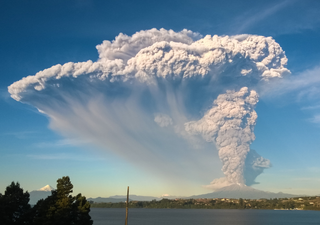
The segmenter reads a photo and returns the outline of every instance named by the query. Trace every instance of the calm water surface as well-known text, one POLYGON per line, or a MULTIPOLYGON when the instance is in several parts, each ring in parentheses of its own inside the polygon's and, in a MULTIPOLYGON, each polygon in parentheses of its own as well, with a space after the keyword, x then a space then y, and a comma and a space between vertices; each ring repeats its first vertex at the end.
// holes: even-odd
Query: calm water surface
MULTIPOLYGON (((320 211, 298 211, 276 210, 245 210, 201 209, 129 209, 128 225, 288 225, 320 225, 320 211)), ((124 225, 125 219, 125 209, 96 208, 92 208, 90 214, 94 222, 93 225, 124 225)))

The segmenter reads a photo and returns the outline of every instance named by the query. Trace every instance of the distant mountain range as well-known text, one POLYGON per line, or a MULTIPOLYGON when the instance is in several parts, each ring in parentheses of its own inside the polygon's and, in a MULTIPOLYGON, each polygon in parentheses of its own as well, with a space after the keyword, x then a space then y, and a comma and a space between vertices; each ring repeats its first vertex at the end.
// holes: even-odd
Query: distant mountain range
MULTIPOLYGON (((155 199, 160 200, 164 198, 173 199, 178 198, 189 199, 194 198, 192 199, 205 198, 233 198, 237 199, 241 198, 246 199, 257 199, 264 198, 268 199, 273 198, 285 198, 298 197, 298 195, 294 195, 280 192, 278 193, 268 192, 262 191, 248 186, 235 184, 233 185, 227 186, 219 189, 211 193, 204 194, 200 195, 195 195, 188 197, 182 197, 168 196, 159 198, 159 197, 144 196, 132 195, 129 196, 130 201, 151 201, 155 199)), ((104 202, 126 202, 126 195, 117 195, 115 196, 111 196, 107 198, 89 198, 88 200, 99 203, 104 202)))
MULTIPOLYGON (((268 199, 273 198, 285 198, 298 197, 298 195, 294 195, 280 192, 278 193, 268 192, 262 191, 248 186, 235 184, 233 185, 227 186, 219 189, 211 193, 204 194, 200 195, 195 195, 188 197, 179 197, 173 196, 157 197, 147 196, 129 195, 129 201, 145 201, 160 200, 164 198, 172 199, 179 198, 187 199, 194 198, 192 199, 205 198, 233 198, 240 199, 238 198, 249 199, 257 199, 264 198, 268 199)), ((31 191, 30 194, 30 199, 29 203, 32 205, 36 204, 38 200, 43 199, 50 195, 52 190, 55 190, 51 186, 47 185, 39 190, 31 191)), ((111 203, 120 202, 126 202, 126 195, 116 195, 108 197, 89 198, 86 200, 91 201, 98 203, 107 202, 113 202, 111 203)))
MULTIPOLYGON (((112 196, 104 198, 100 197, 96 198, 89 198, 86 200, 95 202, 97 203, 108 202, 116 203, 114 202, 125 202, 126 200, 126 196, 124 195, 114 195, 116 196, 112 196)), ((161 198, 154 197, 148 196, 142 196, 134 195, 130 195, 129 201, 151 201, 155 199, 156 200, 161 200, 161 198)))
MULTIPOLYGON (((128 196, 134 201, 148 201, 157 200, 161 200, 162 198, 155 197, 149 196, 143 196, 133 195, 128 196)), ((126 196, 124 195, 114 195, 116 196, 111 196, 108 198, 125 198, 126 200, 126 196)))
POLYGON ((234 184, 234 185, 227 186, 219 189, 211 193, 199 195, 194 195, 187 198, 195 198, 193 199, 202 198, 234 198, 239 199, 237 198, 250 199, 257 199, 264 198, 268 199, 273 198, 286 198, 297 197, 299 196, 280 192, 279 193, 267 192, 252 188, 252 187, 241 185, 234 184))

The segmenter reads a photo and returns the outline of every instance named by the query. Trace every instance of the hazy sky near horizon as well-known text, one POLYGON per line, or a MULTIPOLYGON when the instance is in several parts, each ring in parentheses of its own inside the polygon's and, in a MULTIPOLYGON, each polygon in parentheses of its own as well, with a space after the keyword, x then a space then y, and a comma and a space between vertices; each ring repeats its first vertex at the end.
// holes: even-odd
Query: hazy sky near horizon
POLYGON ((32 106, 11 99, 7 87, 16 81, 57 64, 71 62, 96 61, 99 57, 96 47, 105 40, 112 41, 120 32, 130 36, 141 30, 166 28, 177 32, 187 29, 202 35, 225 35, 252 34, 272 37, 282 47, 288 59, 287 67, 292 74, 270 90, 260 93, 260 98, 255 109, 258 115, 257 124, 254 131, 256 138, 251 147, 264 157, 270 160, 272 167, 267 169, 257 178, 257 183, 252 187, 266 191, 313 195, 320 193, 320 168, 319 163, 320 147, 320 88, 320 2, 311 0, 281 1, 109 1, 72 0, 68 1, 25 1, 5 0, 0 2, 0 26, 1 30, 0 43, 0 108, 0 193, 4 192, 5 188, 12 181, 19 181, 23 189, 31 191, 40 188, 48 184, 54 187, 58 178, 69 175, 74 186, 74 193, 80 192, 88 197, 106 196, 124 194, 129 184, 132 194, 158 196, 165 194, 184 196, 211 192, 202 186, 221 176, 221 164, 215 150, 207 148, 193 156, 191 153, 185 156, 173 155, 170 161, 160 161, 169 167, 159 174, 124 159, 115 154, 78 137, 68 137, 49 126, 50 119, 32 106), (181 165, 182 168, 188 168, 190 176, 174 177, 169 174, 171 164, 181 165), (194 156, 200 163, 190 164, 194 156))

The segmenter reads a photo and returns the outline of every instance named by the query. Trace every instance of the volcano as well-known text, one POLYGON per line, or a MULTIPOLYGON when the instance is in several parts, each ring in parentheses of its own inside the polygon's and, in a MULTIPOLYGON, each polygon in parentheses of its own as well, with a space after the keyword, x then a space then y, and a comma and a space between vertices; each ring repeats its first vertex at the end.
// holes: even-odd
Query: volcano
POLYGON ((34 205, 41 199, 45 199, 46 198, 50 195, 51 195, 51 191, 55 189, 50 186, 51 185, 47 185, 37 190, 32 191, 28 194, 30 194, 30 199, 29 204, 34 205))
POLYGON ((238 184, 234 184, 232 185, 223 187, 211 193, 204 194, 200 195, 196 195, 188 197, 189 198, 197 199, 200 198, 232 198, 239 199, 237 198, 252 199, 259 199, 264 198, 268 199, 273 198, 286 198, 299 197, 296 195, 294 195, 281 192, 276 193, 263 191, 244 185, 238 184))

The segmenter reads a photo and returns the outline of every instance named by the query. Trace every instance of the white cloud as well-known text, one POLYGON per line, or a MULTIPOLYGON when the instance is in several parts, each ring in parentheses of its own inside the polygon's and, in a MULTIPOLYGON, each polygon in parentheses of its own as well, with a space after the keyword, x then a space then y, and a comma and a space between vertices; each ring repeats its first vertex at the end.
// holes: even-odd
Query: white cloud
POLYGON ((7 132, 0 134, 1 135, 6 135, 13 136, 19 139, 29 139, 35 136, 36 135, 40 134, 39 133, 35 131, 18 131, 16 132, 7 132))
POLYGON ((241 24, 238 27, 235 33, 245 33, 249 27, 250 28, 258 24, 263 20, 266 19, 272 15, 276 13, 288 5, 293 3, 293 1, 287 1, 289 0, 285 1, 281 1, 278 3, 272 6, 267 8, 262 8, 264 9, 260 10, 252 15, 248 16, 249 15, 245 15, 243 20, 241 20, 241 24))
POLYGON ((87 140, 74 139, 68 138, 70 139, 64 139, 53 142, 41 142, 36 144, 36 145, 38 148, 55 147, 75 146, 79 146, 84 144, 88 144, 91 143, 87 140))
POLYGON ((302 107, 301 110, 311 110, 320 109, 320 105, 314 105, 310 106, 302 107))
POLYGON ((314 1, 281 0, 281 1, 264 2, 264 4, 260 4, 256 7, 251 7, 244 11, 238 16, 236 16, 228 31, 233 34, 244 33, 253 33, 251 32, 276 36, 277 35, 295 33, 299 33, 304 30, 313 30, 320 27, 320 20, 319 16, 320 11, 318 6, 314 5, 314 1), (307 2, 312 2, 312 4, 308 4, 307 2))
POLYGON ((311 119, 310 117, 309 121, 316 124, 320 124, 320 114, 316 114, 318 115, 314 115, 311 119))
POLYGON ((173 122, 171 117, 165 114, 157 114, 155 117, 154 121, 161 127, 167 127, 173 125, 173 122))
POLYGON ((297 95, 300 99, 305 97, 310 98, 319 98, 318 92, 319 94, 318 88, 320 85, 320 67, 315 67, 315 68, 301 72, 302 73, 291 75, 293 76, 288 77, 277 82, 271 82, 267 85, 263 86, 262 90, 262 94, 268 97, 273 97, 286 94, 293 93, 297 93, 297 95))
POLYGON ((56 153, 54 154, 33 154, 27 155, 27 157, 38 160, 64 160, 81 161, 101 161, 102 159, 103 158, 94 157, 90 157, 77 155, 73 154, 61 153, 56 153))
POLYGON ((320 67, 314 67, 316 68, 306 70, 300 73, 284 78, 277 82, 269 82, 269 84, 260 87, 261 97, 272 100, 279 99, 280 96, 288 102, 293 101, 301 105, 301 110, 308 110, 313 116, 309 120, 310 122, 319 124, 320 122, 319 101, 320 103, 320 67))

